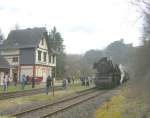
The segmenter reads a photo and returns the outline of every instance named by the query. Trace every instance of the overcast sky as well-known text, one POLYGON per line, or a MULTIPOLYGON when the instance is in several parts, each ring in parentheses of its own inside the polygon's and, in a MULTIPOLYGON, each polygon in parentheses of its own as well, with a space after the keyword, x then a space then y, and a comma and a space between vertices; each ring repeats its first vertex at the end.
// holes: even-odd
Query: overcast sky
POLYGON ((46 26, 48 30, 54 26, 55 26, 62 35, 66 49, 65 51, 68 53, 83 53, 90 49, 102 49, 112 42, 119 39, 124 38, 125 43, 132 43, 137 46, 139 41, 138 39, 140 32, 140 23, 137 19, 138 15, 132 7, 133 7, 129 2, 129 0, 0 0, 0 27, 6 38, 10 30, 14 29, 15 24, 19 24, 20 28, 37 27, 42 27, 46 26))

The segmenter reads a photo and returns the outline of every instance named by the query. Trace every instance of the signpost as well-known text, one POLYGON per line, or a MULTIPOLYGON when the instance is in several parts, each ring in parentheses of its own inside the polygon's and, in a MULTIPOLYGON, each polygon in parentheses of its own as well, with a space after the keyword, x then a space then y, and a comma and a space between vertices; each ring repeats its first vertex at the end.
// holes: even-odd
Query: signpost
POLYGON ((56 67, 52 68, 55 69, 55 70, 52 71, 52 87, 53 97, 55 94, 54 85, 55 81, 54 81, 56 78, 56 71, 56 67))

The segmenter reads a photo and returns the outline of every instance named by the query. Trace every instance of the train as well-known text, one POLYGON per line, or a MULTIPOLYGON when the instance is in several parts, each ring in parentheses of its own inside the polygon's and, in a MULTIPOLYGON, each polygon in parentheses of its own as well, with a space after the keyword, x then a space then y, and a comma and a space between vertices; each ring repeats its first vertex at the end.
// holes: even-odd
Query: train
POLYGON ((108 88, 113 88, 123 83, 128 80, 129 80, 129 75, 128 73, 120 63, 120 65, 116 64, 113 63, 112 60, 111 60, 106 57, 101 58, 97 63, 96 61, 93 65, 93 68, 96 69, 95 79, 94 82, 96 86, 96 87, 101 88, 105 88, 103 89, 107 88, 110 89, 108 88))

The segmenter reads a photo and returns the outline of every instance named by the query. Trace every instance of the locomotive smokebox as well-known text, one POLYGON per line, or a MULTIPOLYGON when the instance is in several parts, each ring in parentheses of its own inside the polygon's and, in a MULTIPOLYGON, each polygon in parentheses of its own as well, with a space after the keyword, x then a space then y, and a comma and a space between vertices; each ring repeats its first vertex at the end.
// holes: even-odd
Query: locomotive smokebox
POLYGON ((107 57, 104 57, 97 62, 93 64, 93 68, 97 70, 95 81, 95 85, 99 88, 112 88, 120 84, 121 74, 121 72, 118 65, 117 64, 113 64, 112 61, 113 60, 108 60, 107 57))

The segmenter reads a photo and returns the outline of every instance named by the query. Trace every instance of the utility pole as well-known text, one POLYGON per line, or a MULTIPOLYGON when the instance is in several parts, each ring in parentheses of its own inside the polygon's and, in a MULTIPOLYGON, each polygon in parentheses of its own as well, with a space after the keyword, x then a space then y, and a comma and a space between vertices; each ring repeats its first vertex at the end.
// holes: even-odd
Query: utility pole
POLYGON ((53 96, 55 96, 54 83, 54 77, 56 80, 56 67, 54 67, 52 71, 52 79, 53 77, 52 82, 52 86, 53 96), (55 73, 54 71, 55 68, 55 73))

